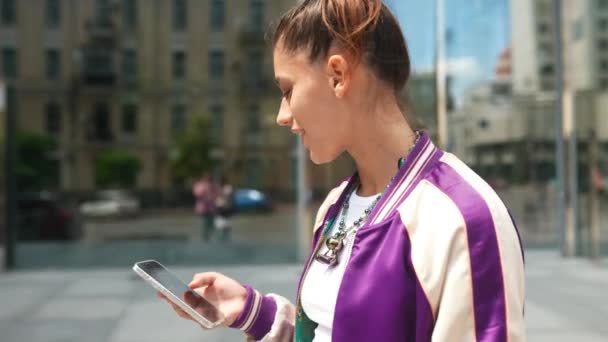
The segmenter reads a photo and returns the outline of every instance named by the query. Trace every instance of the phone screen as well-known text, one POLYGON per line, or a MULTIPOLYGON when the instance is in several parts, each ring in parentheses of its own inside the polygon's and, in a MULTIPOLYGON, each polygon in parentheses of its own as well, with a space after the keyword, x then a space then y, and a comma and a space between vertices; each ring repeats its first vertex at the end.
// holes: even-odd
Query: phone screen
POLYGON ((183 282, 159 263, 154 261, 139 262, 137 264, 140 268, 164 287, 213 324, 223 319, 223 316, 217 308, 197 293, 191 289, 183 282))

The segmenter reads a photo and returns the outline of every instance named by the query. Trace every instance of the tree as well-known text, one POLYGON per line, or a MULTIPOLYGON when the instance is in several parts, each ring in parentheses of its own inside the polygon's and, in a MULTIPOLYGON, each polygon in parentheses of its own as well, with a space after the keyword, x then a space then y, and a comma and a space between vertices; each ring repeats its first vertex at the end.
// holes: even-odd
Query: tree
POLYGON ((141 169, 141 162, 134 156, 125 151, 119 150, 109 150, 103 153, 96 159, 96 185, 105 188, 114 187, 127 188, 135 187, 138 173, 141 169))
POLYGON ((171 161, 170 166, 174 177, 182 180, 194 178, 200 176, 202 172, 211 171, 214 163, 210 156, 210 152, 213 147, 208 121, 200 117, 198 117, 193 120, 184 133, 177 139, 177 153, 171 161))
POLYGON ((57 146, 55 139, 49 136, 28 132, 18 132, 15 137, 16 141, 17 157, 16 173, 17 187, 18 191, 38 191, 45 190, 58 185, 59 173, 59 165, 57 159, 52 156, 56 150, 57 146))

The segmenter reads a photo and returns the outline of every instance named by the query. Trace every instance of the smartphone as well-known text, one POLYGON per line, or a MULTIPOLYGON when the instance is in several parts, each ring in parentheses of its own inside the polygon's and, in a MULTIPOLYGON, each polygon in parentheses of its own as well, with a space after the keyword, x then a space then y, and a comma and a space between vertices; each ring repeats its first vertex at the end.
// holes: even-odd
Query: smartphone
POLYGON ((197 293, 191 289, 174 274, 156 260, 145 260, 134 264, 133 269, 136 273, 154 288, 187 313, 197 322, 206 328, 213 328, 218 326, 223 322, 225 318, 221 312, 213 305, 197 293))

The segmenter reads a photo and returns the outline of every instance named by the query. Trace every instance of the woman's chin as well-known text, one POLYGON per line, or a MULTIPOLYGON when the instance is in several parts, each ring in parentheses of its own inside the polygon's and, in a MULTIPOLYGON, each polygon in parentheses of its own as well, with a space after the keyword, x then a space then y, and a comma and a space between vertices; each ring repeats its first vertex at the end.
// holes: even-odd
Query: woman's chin
POLYGON ((317 153, 312 150, 311 149, 309 153, 310 159, 315 165, 320 165, 324 164, 329 163, 335 160, 337 156, 334 156, 330 154, 323 154, 317 153))

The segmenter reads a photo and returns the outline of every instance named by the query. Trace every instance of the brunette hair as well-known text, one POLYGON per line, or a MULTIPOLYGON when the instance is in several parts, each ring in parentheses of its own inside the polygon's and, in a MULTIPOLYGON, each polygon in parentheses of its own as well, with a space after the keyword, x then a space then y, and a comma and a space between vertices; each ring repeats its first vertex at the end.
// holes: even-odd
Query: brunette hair
POLYGON ((271 40, 273 48, 281 41, 283 49, 287 52, 308 51, 309 61, 314 62, 326 57, 332 44, 336 44, 347 51, 356 63, 362 62, 373 71, 374 75, 391 87, 397 94, 403 89, 410 75, 410 58, 405 40, 397 20, 382 0, 303 0, 296 6, 284 14, 280 19, 271 40))

